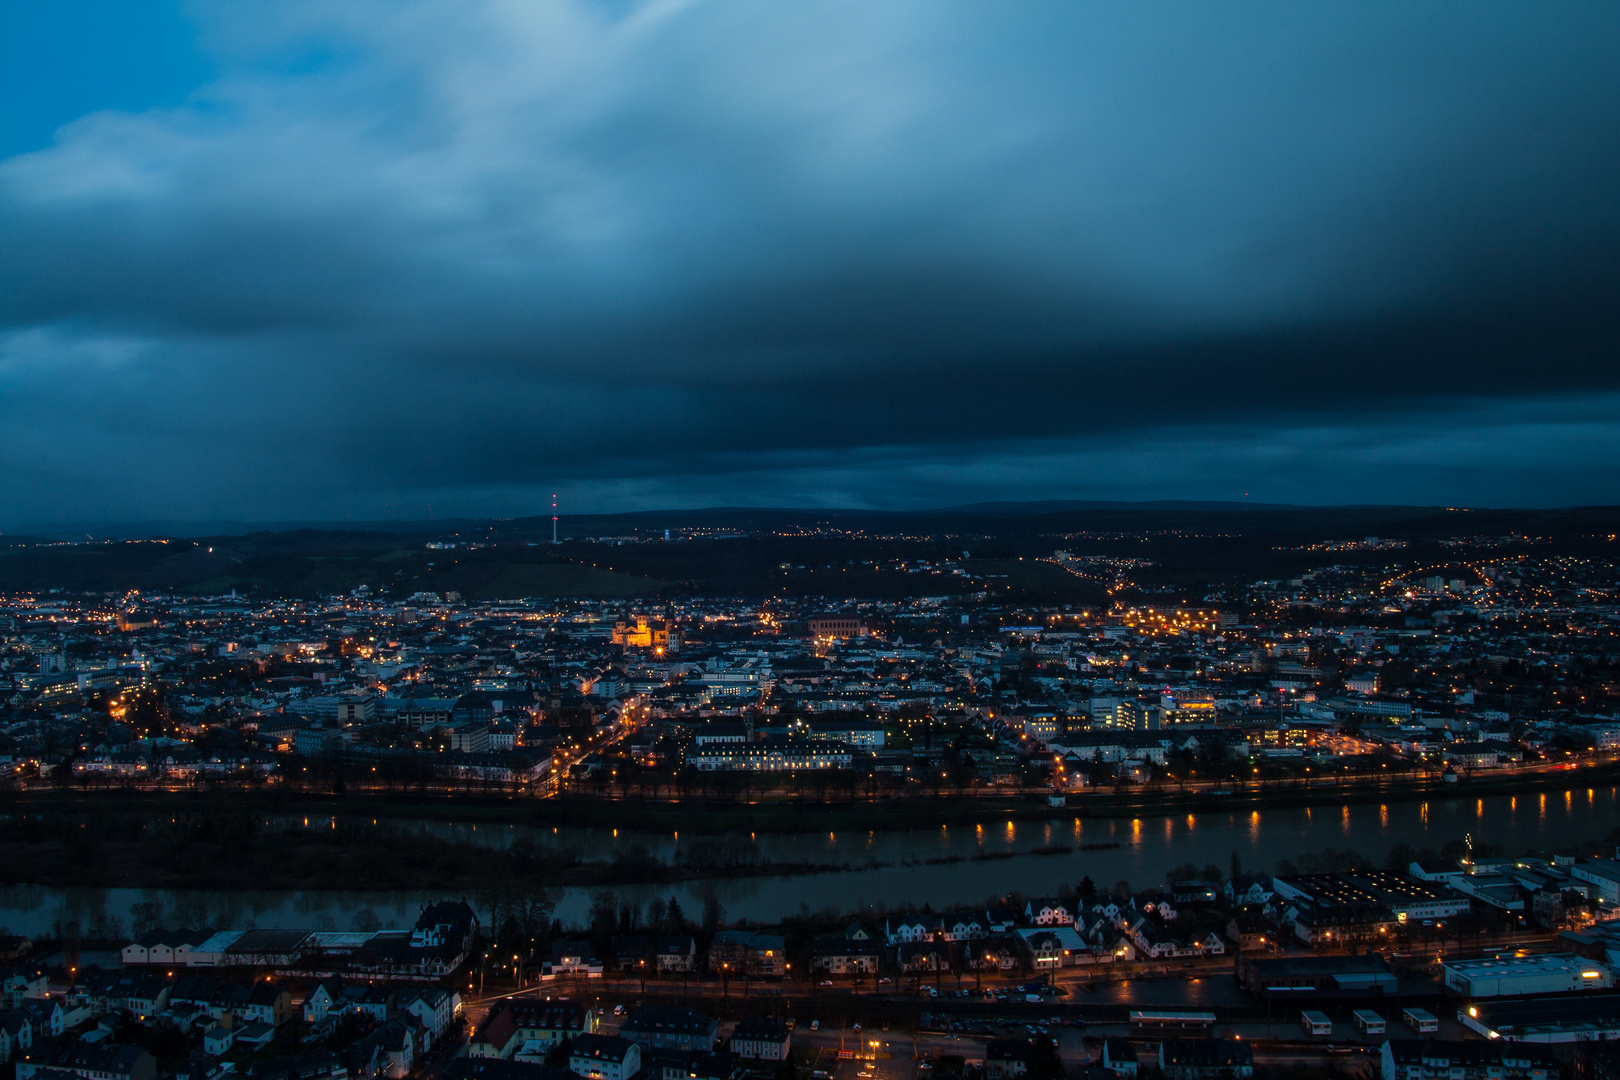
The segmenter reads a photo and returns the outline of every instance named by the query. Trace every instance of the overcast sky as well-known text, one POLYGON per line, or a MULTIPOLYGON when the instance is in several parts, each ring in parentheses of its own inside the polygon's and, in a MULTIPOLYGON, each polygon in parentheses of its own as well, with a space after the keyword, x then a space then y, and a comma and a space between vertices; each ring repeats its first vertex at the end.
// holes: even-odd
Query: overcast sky
POLYGON ((575 511, 736 504, 907 507, 1007 498, 1199 499, 1519 505, 1620 503, 1620 6, 1596 3, 1110 3, 1084 2, 372 0, 56 1, 0 7, 0 524, 71 519, 384 517, 539 513, 553 490, 575 511))

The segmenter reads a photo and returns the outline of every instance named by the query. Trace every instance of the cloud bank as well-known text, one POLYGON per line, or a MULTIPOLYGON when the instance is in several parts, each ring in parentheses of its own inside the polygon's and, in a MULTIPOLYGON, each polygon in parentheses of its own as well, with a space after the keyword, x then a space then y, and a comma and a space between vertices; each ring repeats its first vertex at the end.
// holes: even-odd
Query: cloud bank
POLYGON ((1620 291, 1620 12, 1597 5, 1039 5, 441 0, 238 3, 199 6, 194 27, 218 77, 174 109, 94 112, 59 130, 53 145, 0 164, 0 520, 94 517, 356 517, 531 513, 556 489, 579 511, 725 503, 914 506, 1000 498, 1233 498, 1539 505, 1617 501, 1620 291))

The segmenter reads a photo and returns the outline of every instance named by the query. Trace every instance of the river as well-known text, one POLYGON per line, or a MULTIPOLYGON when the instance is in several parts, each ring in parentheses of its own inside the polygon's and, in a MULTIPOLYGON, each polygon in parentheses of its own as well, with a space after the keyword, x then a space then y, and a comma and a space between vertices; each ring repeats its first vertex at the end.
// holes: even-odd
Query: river
MULTIPOLYGON (((804 909, 845 913, 908 902, 941 908, 978 904, 1012 891, 1040 895, 1087 877, 1105 890, 1124 880, 1139 888, 1159 883, 1172 866, 1213 863, 1225 871, 1234 852, 1250 872, 1271 871, 1279 860, 1330 848, 1352 849, 1379 863, 1396 842, 1435 849, 1468 835, 1514 854, 1587 842, 1592 850, 1620 821, 1620 787, 1606 786, 1486 797, 1188 814, 1154 818, 1083 819, 1071 808, 1042 823, 988 818, 977 825, 834 833, 762 834, 752 840, 770 861, 846 865, 844 872, 721 879, 713 883, 728 919, 768 923, 804 909)), ((442 892, 331 891, 70 889, 0 886, 0 927, 36 936, 72 919, 88 932, 98 920, 128 920, 133 903, 156 901, 169 925, 348 928, 368 908, 384 926, 410 926, 422 904, 442 898, 442 892)), ((636 845, 666 859, 695 840, 674 833, 394 822, 395 827, 412 827, 486 846, 502 847, 523 836, 579 849, 590 860, 636 845)), ((675 895, 691 917, 701 911, 704 882, 615 886, 621 899, 643 905, 656 896, 675 895)), ((556 889, 557 915, 566 923, 582 922, 591 889, 556 889)))

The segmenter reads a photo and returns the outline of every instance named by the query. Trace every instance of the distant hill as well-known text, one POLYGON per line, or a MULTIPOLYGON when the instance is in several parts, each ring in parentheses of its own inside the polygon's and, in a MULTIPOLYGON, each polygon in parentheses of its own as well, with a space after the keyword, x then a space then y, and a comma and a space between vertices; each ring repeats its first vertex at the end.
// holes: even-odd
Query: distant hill
POLYGON ((1046 514, 1070 511, 1101 510, 1237 511, 1260 510, 1295 510, 1308 508, 1290 504, 1252 503, 1247 501, 1034 501, 1028 502, 999 501, 951 506, 929 511, 905 511, 911 514, 943 515, 958 514, 986 516, 1012 516, 1046 514))
POLYGON ((471 525, 470 519, 454 519, 439 521, 283 521, 249 522, 225 520, 198 520, 158 519, 136 522, 86 521, 45 524, 29 523, 6 528, 5 534, 39 537, 55 540, 105 540, 239 536, 262 532, 277 533, 304 530, 330 532, 345 531, 379 533, 414 533, 471 525))
POLYGON ((1014 603, 1100 604, 1126 597, 1104 574, 1073 574, 1050 562, 1054 549, 1127 561, 1134 594, 1155 604, 1171 597, 1195 603, 1226 582, 1291 577, 1326 563, 1439 566, 1527 553, 1613 559, 1620 550, 1620 507, 1528 511, 1413 507, 1313 507, 1219 503, 1048 503, 991 503, 904 513, 851 510, 728 508, 565 517, 555 547, 550 517, 422 522, 253 523, 177 522, 26 527, 34 536, 0 535, 0 591, 116 592, 131 589, 268 596, 326 596, 366 586, 374 595, 407 596, 416 591, 457 592, 469 599, 544 598, 632 598, 682 595, 827 598, 828 602, 990 594, 1014 603), (1407 546, 1366 545, 1367 536, 1400 541, 1407 546), (223 523, 232 531, 198 532, 223 523))

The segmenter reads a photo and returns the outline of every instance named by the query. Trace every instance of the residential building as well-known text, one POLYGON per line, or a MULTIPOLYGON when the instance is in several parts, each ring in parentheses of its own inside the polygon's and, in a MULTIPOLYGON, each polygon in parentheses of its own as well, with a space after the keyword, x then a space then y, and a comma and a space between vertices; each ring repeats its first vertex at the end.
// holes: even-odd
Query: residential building
POLYGON ((588 1080, 631 1080, 641 1072, 641 1046, 625 1038, 595 1034, 582 1034, 573 1040, 570 1050, 569 1067, 571 1072, 588 1080))
POLYGON ((1381 1080, 1556 1080, 1560 1074, 1557 1062, 1549 1048, 1501 1040, 1473 1041, 1391 1039, 1385 1042, 1380 1049, 1381 1080))
POLYGON ((791 1045, 791 1033, 784 1022, 775 1017, 746 1017, 738 1022, 730 1039, 730 1051, 741 1059, 780 1062, 789 1060, 791 1045))
POLYGON ((695 1011, 668 1006, 646 1006, 632 1012, 620 1028, 620 1035, 637 1043, 650 1050, 677 1050, 708 1051, 713 1049, 718 1030, 718 1022, 713 1018, 695 1011))

